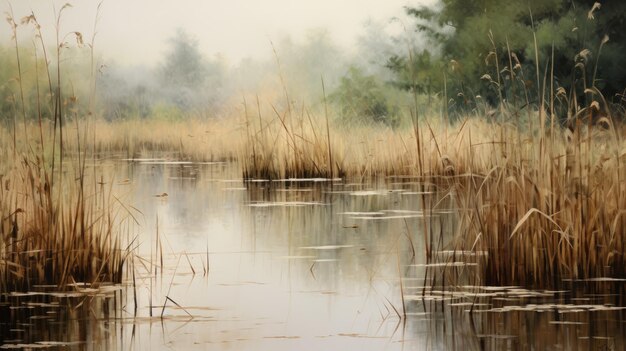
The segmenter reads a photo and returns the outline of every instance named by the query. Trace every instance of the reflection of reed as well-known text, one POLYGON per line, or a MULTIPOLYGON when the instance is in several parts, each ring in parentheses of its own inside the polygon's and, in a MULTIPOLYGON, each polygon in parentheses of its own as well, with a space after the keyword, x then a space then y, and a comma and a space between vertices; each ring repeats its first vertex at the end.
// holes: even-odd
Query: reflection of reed
MULTIPOLYGON (((417 287, 412 290, 414 294, 404 295, 409 304, 409 324, 413 323, 416 333, 422 333, 432 349, 468 350, 537 349, 589 349, 614 350, 625 342, 624 305, 622 294, 616 292, 623 291, 623 282, 612 280, 563 285, 575 290, 530 290, 517 287, 505 287, 477 285, 458 285, 452 286, 432 285, 423 290, 417 287), (425 320, 412 316, 426 315, 425 320)), ((446 276, 468 268, 459 264, 436 264, 429 267, 435 275, 446 276)), ((473 259, 465 253, 460 253, 467 265, 473 259)), ((457 277, 449 279, 457 282, 457 277)))
POLYGON ((77 292, 65 293, 50 291, 53 287, 41 288, 36 288, 31 292, 22 294, 16 293, 2 296, 3 303, 0 307, 0 343, 4 348, 37 349, 41 348, 86 350, 123 343, 118 332, 119 328, 115 327, 117 320, 123 315, 122 306, 124 305, 122 288, 118 286, 103 286, 97 289, 76 287, 77 292))

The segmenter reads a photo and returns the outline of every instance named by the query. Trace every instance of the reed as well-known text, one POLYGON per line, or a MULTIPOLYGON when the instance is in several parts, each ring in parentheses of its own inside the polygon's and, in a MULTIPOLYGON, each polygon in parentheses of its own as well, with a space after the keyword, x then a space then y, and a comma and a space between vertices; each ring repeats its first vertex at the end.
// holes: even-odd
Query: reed
MULTIPOLYGON (((548 111, 529 112, 529 118, 536 121, 534 130, 518 121, 520 116, 504 108, 499 122, 476 115, 463 117, 452 125, 436 116, 423 116, 418 122, 419 128, 393 129, 375 125, 346 126, 303 108, 278 108, 278 104, 257 102, 252 106, 244 105, 242 117, 219 120, 93 122, 97 138, 86 141, 91 148, 103 154, 122 152, 129 157, 173 151, 176 157, 201 161, 238 160, 245 179, 341 177, 364 181, 372 178, 393 176, 435 184, 439 190, 456 200, 460 223, 458 235, 449 246, 458 251, 480 251, 484 271, 479 278, 482 283, 557 286, 562 279, 585 279, 609 276, 624 277, 624 212, 626 197, 624 182, 626 149, 623 127, 610 115, 597 119, 592 124, 581 117, 571 130, 554 123, 548 111), (550 122, 549 128, 540 127, 542 119, 550 122)), ((67 149, 76 149, 78 141, 65 132, 67 149)))
MULTIPOLYGON (((73 97, 63 95, 60 63, 52 70, 42 41, 43 63, 35 61, 35 72, 42 65, 51 98, 38 98, 37 113, 25 108, 21 85, 13 100, 14 118, 1 129, 0 155, 12 161, 2 166, 1 215, 3 289, 24 288, 35 282, 67 284, 73 281, 118 281, 125 258, 118 239, 110 190, 87 165, 98 156, 116 154, 131 158, 168 155, 181 159, 200 161, 238 161, 245 179, 326 178, 340 177, 360 181, 389 177, 414 180, 434 186, 438 191, 456 201, 459 222, 458 232, 447 247, 457 252, 476 252, 482 272, 474 278, 480 284, 520 285, 546 287, 560 285, 563 279, 626 278, 626 181, 626 129, 616 121, 624 116, 613 116, 610 106, 595 86, 596 72, 582 94, 592 98, 583 109, 575 98, 579 92, 555 88, 553 57, 548 59, 542 80, 538 52, 535 46, 537 105, 533 111, 523 69, 513 52, 498 50, 490 35, 494 51, 486 57, 495 60, 495 74, 482 77, 498 89, 499 109, 491 114, 484 108, 450 122, 446 101, 441 116, 420 114, 415 93, 415 106, 410 106, 411 128, 394 128, 366 123, 348 125, 332 118, 333 114, 325 102, 321 113, 293 100, 281 76, 282 89, 272 101, 244 98, 242 106, 230 118, 170 120, 138 119, 110 122, 79 117, 73 97), (556 99, 567 104, 568 122, 559 125, 555 110, 556 99), (501 87, 506 79, 511 81, 512 104, 505 100, 501 87), (45 110, 52 112, 49 123, 40 117, 45 110), (514 101, 525 101, 525 116, 514 101), (500 70, 503 61, 508 70, 500 70)), ((451 256, 439 257, 432 244, 427 244, 426 258, 446 262, 451 256)), ((16 61, 20 63, 24 56, 16 42, 16 61)), ((427 233, 426 243, 435 242, 434 233, 427 233)), ((58 63, 64 46, 57 45, 58 63)), ((18 63, 17 71, 21 75, 24 66, 18 63)), ((26 21, 36 23, 34 15, 26 21)))
MULTIPOLYGON (((581 129, 572 134, 568 131, 559 131, 559 137, 540 137, 520 150, 515 142, 501 142, 491 151, 507 155, 491 163, 489 168, 474 171, 470 180, 453 182, 451 192, 457 198, 461 225, 453 246, 454 250, 482 252, 480 265, 484 270, 480 276, 481 284, 559 287, 565 278, 574 280, 607 277, 625 277, 624 241, 626 237, 624 215, 626 188, 623 180, 626 145, 616 137, 612 127, 608 130, 581 129)), ((514 140, 515 134, 504 133, 508 140, 514 140)))
MULTIPOLYGON (((126 256, 119 234, 119 220, 110 186, 98 172, 95 158, 89 158, 90 153, 85 144, 87 121, 81 122, 73 105, 76 99, 72 96, 65 96, 61 88, 63 77, 62 56, 68 44, 57 45, 55 68, 48 59, 43 38, 35 14, 21 19, 21 26, 33 25, 41 40, 41 47, 34 50, 43 50, 45 61, 34 60, 30 69, 38 73, 43 65, 49 89, 49 99, 39 95, 39 76, 35 76, 37 91, 37 109, 28 110, 21 99, 22 128, 17 129, 17 119, 13 120, 9 128, 2 128, 1 155, 6 156, 1 166, 0 183, 0 292, 31 291, 41 287, 64 291, 85 285, 93 287, 103 283, 120 283, 126 256), (68 148, 64 139, 71 132, 76 141, 74 153, 68 161, 68 148), (42 122, 44 111, 51 112, 51 123, 42 122), (73 118, 72 128, 67 118, 73 118), (56 75, 56 81, 52 80, 51 75, 56 75)), ((70 6, 65 5, 56 12, 56 43, 66 40, 58 30, 62 15, 70 6)), ((15 35, 16 62, 19 75, 24 67, 15 35)), ((18 26, 11 13, 7 19, 15 32, 18 26)), ((82 34, 72 31, 79 44, 82 44, 82 34)), ((23 91, 24 78, 17 81, 19 92, 23 91)))
POLYGON ((61 291, 76 283, 85 283, 91 286, 102 283, 120 283, 126 256, 122 250, 112 200, 109 196, 110 191, 105 184, 80 184, 91 177, 83 174, 77 180, 58 177, 52 185, 49 180, 51 171, 39 160, 30 160, 25 156, 11 172, 0 177, 3 185, 0 194, 2 223, 0 227, 2 264, 0 268, 1 280, 0 291, 31 291, 38 286, 56 286, 61 291))

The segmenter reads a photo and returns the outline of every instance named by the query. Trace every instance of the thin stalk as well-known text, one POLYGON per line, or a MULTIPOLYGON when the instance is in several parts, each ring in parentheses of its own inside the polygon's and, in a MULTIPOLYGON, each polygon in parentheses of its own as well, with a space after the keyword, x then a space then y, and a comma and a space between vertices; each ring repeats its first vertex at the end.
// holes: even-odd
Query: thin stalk
POLYGON ((331 140, 329 124, 329 118, 327 101, 326 96, 325 86, 323 77, 321 77, 321 81, 323 94, 325 113, 325 117, 327 137, 328 147, 329 171, 330 179, 334 179, 333 172, 332 150, 331 148, 331 140))

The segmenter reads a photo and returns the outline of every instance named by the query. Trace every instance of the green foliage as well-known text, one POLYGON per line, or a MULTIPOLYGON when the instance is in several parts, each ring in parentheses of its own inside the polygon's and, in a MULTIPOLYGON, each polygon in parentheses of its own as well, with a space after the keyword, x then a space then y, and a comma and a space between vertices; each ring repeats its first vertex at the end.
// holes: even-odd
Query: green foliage
POLYGON ((8 120, 13 118, 14 112, 16 106, 15 95, 16 91, 13 82, 15 81, 14 77, 16 74, 16 69, 13 68, 14 64, 13 54, 3 47, 0 47, 0 119, 6 122, 8 120))
POLYGON ((434 92, 440 91, 443 87, 443 69, 445 68, 442 62, 426 49, 419 53, 413 53, 408 57, 393 56, 389 60, 386 66, 397 74, 392 84, 397 87, 406 90, 415 90, 417 93, 429 95, 434 92))
POLYGON ((178 107, 167 104, 161 103, 157 103, 152 109, 151 118, 158 120, 169 121, 179 121, 184 119, 185 115, 178 107))
POLYGON ((443 73, 447 78, 448 94, 456 105, 471 109, 478 105, 476 96, 480 96, 491 105, 517 102, 518 107, 531 103, 537 104, 542 93, 548 97, 561 87, 569 93, 568 101, 583 94, 584 90, 594 86, 600 89, 609 100, 616 98, 626 88, 626 69, 621 65, 626 51, 626 35, 623 30, 626 19, 626 1, 608 1, 601 4, 586 0, 512 0, 504 2, 495 0, 441 0, 435 8, 408 8, 407 13, 416 19, 415 28, 430 40, 429 48, 421 53, 391 58, 388 65, 395 73, 398 86, 423 92, 424 83, 439 71, 438 84, 431 84, 438 89, 443 89, 443 73), (552 84, 555 91, 548 90, 552 84))
POLYGON ((102 115, 107 121, 134 118, 147 118, 151 116, 154 102, 151 98, 153 94, 144 82, 130 83, 123 79, 112 75, 106 75, 100 81, 100 85, 101 91, 99 96, 102 106, 102 115))
MULTIPOLYGON (((21 81, 16 54, 15 47, 6 47, 0 46, 0 120, 6 123, 20 121, 24 118, 28 120, 46 119, 53 119, 53 106, 49 102, 53 95, 49 88, 57 85, 56 76, 52 75, 49 80, 45 69, 56 70, 56 62, 45 62, 40 51, 29 47, 19 47, 19 58, 21 70, 21 81), (24 104, 22 104, 21 97, 22 91, 24 95, 24 104)), ((87 103, 89 99, 90 83, 85 77, 89 77, 91 70, 89 66, 90 59, 85 48, 80 48, 65 46, 63 50, 63 56, 62 67, 65 71, 61 83, 64 93, 63 102, 63 117, 65 121, 71 121, 76 115, 89 113, 90 109, 87 103), (78 101, 86 103, 77 104, 78 101)))
POLYGON ((372 75, 365 75, 358 67, 351 66, 346 75, 340 79, 339 86, 330 96, 330 101, 337 107, 340 116, 343 121, 348 123, 360 121, 382 123, 392 126, 397 125, 399 114, 399 108, 389 102, 389 91, 384 88, 383 84, 372 75))

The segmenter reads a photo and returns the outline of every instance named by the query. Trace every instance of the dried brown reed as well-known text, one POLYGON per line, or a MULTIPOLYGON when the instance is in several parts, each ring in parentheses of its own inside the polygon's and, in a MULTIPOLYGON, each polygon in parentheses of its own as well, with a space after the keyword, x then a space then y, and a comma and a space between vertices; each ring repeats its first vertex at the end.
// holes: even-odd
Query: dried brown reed
MULTIPOLYGON (((324 177, 341 176, 361 180, 392 175, 434 184, 458 203, 459 231, 449 248, 459 251, 486 252, 478 256, 483 271, 475 283, 538 286, 558 286, 562 279, 579 279, 626 276, 624 258, 626 191, 624 183, 626 148, 622 130, 607 119, 604 126, 580 125, 574 132, 556 127, 552 132, 528 131, 511 124, 496 123, 476 116, 466 118, 451 126, 432 118, 420 122, 421 143, 417 144, 415 131, 391 129, 368 125, 351 128, 330 124, 331 133, 327 133, 325 119, 312 116, 308 111, 293 116, 270 105, 273 117, 259 106, 248 108, 244 124, 237 119, 215 122, 187 121, 175 122, 119 122, 111 124, 96 121, 98 140, 92 146, 103 151, 138 150, 127 154, 132 157, 143 151, 174 151, 186 158, 199 160, 238 159, 246 178, 324 177), (196 137, 193 132, 212 130, 211 136, 196 137), (423 166, 417 162, 418 149, 419 144, 423 166)), ((433 260, 449 260, 431 252, 433 260)), ((74 142, 69 136, 65 141, 72 146, 74 142)))
POLYGON ((50 170, 39 160, 34 161, 25 156, 9 173, 0 177, 3 185, 0 191, 1 240, 0 291, 28 291, 39 285, 56 286, 62 290, 75 283, 99 284, 105 282, 121 282, 122 269, 126 256, 122 251, 115 214, 112 210, 114 199, 109 196, 110 190, 102 183, 83 183, 89 176, 82 174, 77 181, 73 176, 78 170, 74 169, 64 178, 58 177, 54 184, 50 184, 50 170))
MULTIPOLYGON (((452 248, 461 251, 473 250, 488 253, 480 256, 484 273, 479 278, 481 283, 556 286, 564 278, 582 279, 609 276, 626 277, 624 256, 626 192, 624 183, 626 146, 623 127, 614 124, 612 117, 596 118, 594 124, 578 122, 573 131, 554 124, 550 112, 538 111, 528 114, 536 129, 516 123, 518 117, 504 109, 499 123, 479 116, 467 116, 451 126, 438 117, 422 117, 416 128, 395 130, 377 125, 344 126, 317 115, 303 107, 279 107, 273 103, 262 104, 258 99, 251 107, 244 103, 243 117, 209 122, 193 120, 175 122, 135 121, 94 124, 98 138, 93 145, 95 149, 103 151, 125 150, 132 158, 143 151, 176 151, 180 157, 201 160, 238 159, 245 178, 344 177, 361 180, 392 175, 435 184, 458 202, 460 227, 452 248)), ((426 255, 437 260, 436 253, 426 255)))
POLYGON ((563 279, 583 279, 605 277, 626 277, 626 263, 624 241, 626 237, 624 211, 626 207, 626 185, 623 180, 626 145, 616 137, 612 130, 603 131, 580 129, 573 135, 567 131, 559 133, 560 137, 538 137, 533 140, 522 141, 526 146, 520 149, 515 134, 505 133, 506 140, 492 147, 492 152, 503 155, 487 168, 474 170, 471 178, 463 182, 454 182, 452 191, 458 200, 461 225, 459 234, 453 246, 456 250, 471 250, 487 253, 481 256, 484 272, 479 283, 486 284, 539 286, 560 286, 563 279))
MULTIPOLYGON (((59 45, 61 38, 59 27, 62 14, 70 5, 65 5, 56 14, 57 32, 56 68, 51 70, 38 22, 33 14, 22 19, 21 25, 34 25, 41 41, 41 47, 35 50, 43 50, 46 61, 42 63, 35 59, 34 71, 39 73, 39 66, 44 64, 46 74, 43 79, 48 81, 50 99, 43 99, 38 90, 37 105, 34 116, 28 116, 22 101, 23 129, 18 131, 16 117, 7 129, 2 128, 1 134, 0 153, 4 157, 0 173, 0 288, 0 292, 27 291, 39 287, 54 287, 58 290, 73 289, 79 283, 92 286, 104 283, 120 283, 126 257, 119 234, 118 220, 114 206, 115 198, 111 194, 111 190, 97 173, 95 167, 87 166, 89 152, 83 142, 87 134, 77 117, 71 131, 66 118, 74 113, 64 98, 61 87, 63 81, 62 54, 67 44, 59 45), (76 141, 75 154, 70 161, 66 159, 67 145, 63 142, 70 130, 76 141), (42 121, 42 114, 44 109, 52 112, 52 122, 46 126, 42 121), (52 70, 56 76, 56 83, 50 78, 52 70), (27 119, 39 122, 28 124, 27 119)), ((16 60, 18 72, 23 70, 16 36, 16 60)), ((13 30, 18 30, 11 13, 9 17, 13 30)), ((71 32, 79 39, 82 45, 82 34, 71 32)), ((21 78, 18 82, 20 91, 24 82, 21 78)), ((39 77, 35 77, 39 89, 39 77)))
MULTIPOLYGON (((121 154, 128 158, 134 158, 168 154, 175 158, 196 161, 231 161, 236 159, 245 141, 239 136, 243 129, 243 124, 237 121, 205 120, 191 118, 186 120, 169 121, 150 119, 133 119, 122 121, 108 122, 100 120, 93 121, 88 127, 87 135, 93 136, 88 140, 83 141, 85 147, 93 150, 102 155, 121 154)), ((69 150, 77 149, 78 141, 70 137, 65 143, 69 150)))
MULTIPOLYGON (((52 91, 55 117, 48 139, 52 139, 52 152, 42 144, 40 157, 27 156, 3 180, 2 201, 3 277, 5 286, 15 281, 27 281, 34 275, 62 283, 72 279, 100 280, 104 271, 116 280, 124 257, 119 255, 119 241, 112 236, 113 223, 106 207, 90 202, 96 198, 106 199, 105 189, 94 185, 92 195, 85 195, 84 155, 79 154, 78 182, 48 180, 67 173, 62 164, 48 172, 44 160, 57 159, 59 150, 90 150, 96 153, 124 152, 130 158, 153 152, 176 152, 179 158, 209 161, 238 159, 245 179, 345 177, 361 180, 394 175, 434 184, 458 203, 459 231, 451 244, 453 250, 479 252, 483 274, 477 277, 479 283, 556 286, 564 279, 585 279, 609 276, 626 278, 626 181, 626 147, 623 127, 616 125, 612 116, 584 119, 595 107, 608 106, 593 84, 584 91, 595 99, 586 109, 580 109, 577 101, 571 101, 570 118, 573 132, 555 123, 554 98, 569 95, 555 90, 547 71, 542 82, 537 65, 536 89, 541 108, 534 112, 529 109, 526 126, 513 106, 509 111, 500 91, 499 121, 480 116, 468 116, 449 126, 447 111, 442 118, 417 115, 417 105, 412 108, 413 128, 396 130, 378 125, 341 125, 332 121, 326 106, 322 117, 290 99, 284 86, 284 102, 244 100, 242 115, 228 119, 207 121, 193 120, 176 121, 134 120, 109 123, 94 121, 81 128, 64 124, 60 90, 52 91), (72 253, 72 257, 60 260, 58 255, 72 253)), ((499 87, 500 74, 510 75, 506 79, 519 80, 525 76, 512 67, 517 58, 508 52, 509 71, 501 74, 497 66, 494 85, 499 87)), ((8 155, 13 140, 13 151, 17 149, 15 122, 9 132, 13 138, 3 138, 1 155, 8 155)), ((519 98, 529 104, 529 92, 525 89, 519 98)), ((39 126, 24 123, 25 133, 39 126)), ((427 252, 427 257, 442 260, 435 252, 427 252)))
MULTIPOLYGON (((612 116, 600 118, 593 125, 579 122, 573 131, 551 123, 549 129, 530 130, 513 123, 498 123, 475 116, 466 118, 453 126, 427 119, 421 120, 419 131, 393 130, 378 126, 334 127, 330 143, 325 133, 324 120, 311 117, 305 109, 300 115, 274 109, 274 118, 247 118, 249 125, 246 153, 241 159, 245 178, 327 177, 332 174, 359 179, 393 175, 436 184, 438 188, 457 200, 460 225, 459 232, 451 245, 452 250, 480 252, 479 258, 483 273, 474 278, 481 284, 542 286, 561 286, 563 279, 585 279, 605 277, 626 277, 626 229, 626 181, 626 144, 622 127, 614 124, 612 116), (420 154, 424 162, 418 162, 420 154)), ((532 114, 532 118, 547 120, 547 112, 539 111, 532 114)), ((433 251, 426 256, 437 256, 433 251)))

